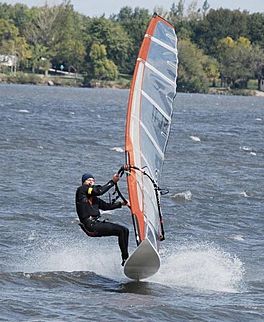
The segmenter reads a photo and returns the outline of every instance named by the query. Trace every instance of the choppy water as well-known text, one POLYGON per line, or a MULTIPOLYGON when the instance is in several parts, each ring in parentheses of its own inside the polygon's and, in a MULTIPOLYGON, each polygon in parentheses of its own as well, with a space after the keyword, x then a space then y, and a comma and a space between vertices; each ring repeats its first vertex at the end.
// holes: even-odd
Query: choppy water
MULTIPOLYGON (((1 207, 0 236, 0 321, 229 321, 264 321, 264 311, 263 205, 264 199, 264 99, 260 98, 178 94, 166 161, 164 166, 162 186, 170 189, 170 194, 163 197, 162 202, 167 240, 161 244, 162 265, 159 273, 146 281, 137 283, 129 280, 122 273, 119 250, 115 238, 88 239, 79 229, 76 220, 74 201, 75 190, 84 171, 91 171, 97 178, 98 183, 104 183, 124 163, 123 154, 125 112, 128 90, 62 88, 9 85, 0 85, 0 163, 1 167, 0 196, 1 207)), ((130 249, 134 247, 132 227, 128 210, 124 208, 104 215, 108 218, 119 222, 131 228, 130 249)))

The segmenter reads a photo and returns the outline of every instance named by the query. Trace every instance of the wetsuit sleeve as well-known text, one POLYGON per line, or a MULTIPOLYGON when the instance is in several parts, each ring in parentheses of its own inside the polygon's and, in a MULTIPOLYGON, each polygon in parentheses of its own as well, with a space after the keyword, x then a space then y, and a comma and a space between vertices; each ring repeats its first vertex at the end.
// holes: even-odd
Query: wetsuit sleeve
POLYGON ((108 190, 114 186, 114 184, 113 180, 110 180, 109 182, 102 186, 98 185, 95 185, 91 187, 88 187, 87 194, 91 196, 100 196, 107 192, 108 190))
POLYGON ((98 198, 98 201, 99 209, 104 210, 111 210, 115 209, 120 208, 122 207, 122 203, 121 202, 117 202, 113 204, 109 203, 106 202, 101 199, 98 198))

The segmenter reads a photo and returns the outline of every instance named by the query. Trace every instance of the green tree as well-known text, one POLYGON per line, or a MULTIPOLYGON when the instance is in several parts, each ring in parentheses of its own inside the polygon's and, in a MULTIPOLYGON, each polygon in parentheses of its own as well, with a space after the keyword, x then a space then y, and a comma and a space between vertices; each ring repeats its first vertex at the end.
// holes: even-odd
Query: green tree
POLYGON ((7 20, 3 19, 0 19, 0 39, 1 43, 6 42, 4 41, 14 40, 17 36, 18 38, 19 32, 15 25, 7 20))
POLYGON ((50 60, 47 58, 42 57, 40 60, 39 64, 39 68, 43 70, 44 70, 45 74, 45 76, 48 76, 48 72, 52 65, 51 64, 50 60))
POLYGON ((209 83, 205 68, 205 63, 206 57, 201 50, 196 47, 189 39, 181 39, 178 43, 179 59, 178 82, 178 90, 185 92, 207 92, 209 83))
POLYGON ((18 3, 17 3, 14 5, 9 7, 9 9, 7 9, 6 13, 8 13, 8 18, 18 29, 21 36, 23 36, 23 32, 28 22, 31 17, 31 11, 26 5, 18 3))
POLYGON ((136 7, 133 11, 131 7, 123 7, 117 16, 113 16, 112 18, 121 24, 127 33, 133 40, 134 42, 138 47, 139 48, 143 39, 145 32, 146 29, 151 17, 148 10, 142 8, 136 7))
POLYGON ((64 1, 61 5, 49 7, 46 3, 44 7, 32 8, 31 18, 28 22, 27 27, 24 33, 29 43, 33 46, 39 45, 46 48, 46 58, 50 59, 54 67, 57 67, 63 64, 66 70, 72 66, 74 66, 74 70, 84 70, 86 52, 84 42, 84 34, 82 16, 74 11, 73 7, 70 3, 70 1, 64 1))
POLYGON ((24 37, 20 37, 18 28, 12 23, 4 19, 0 19, 0 52, 4 54, 15 55, 18 57, 20 64, 22 63, 29 58, 31 54, 29 46, 24 37))
POLYGON ((228 9, 223 9, 222 8, 215 10, 211 9, 205 17, 200 21, 193 26, 193 32, 192 41, 193 41, 208 54, 216 56, 218 48, 218 44, 219 40, 229 36, 234 39, 237 39, 241 36, 246 36, 248 31, 248 18, 247 20, 248 13, 237 10, 232 11, 228 9))
POLYGON ((207 0, 205 0, 202 7, 202 11, 203 19, 205 17, 210 7, 210 6, 207 0))
POLYGON ((233 40, 231 37, 227 37, 219 41, 218 48, 218 59, 220 63, 220 67, 221 77, 232 87, 242 87, 246 88, 248 80, 254 77, 255 71, 255 67, 253 58, 254 56, 254 49, 248 39, 244 37, 240 37, 237 41, 233 40))
POLYGON ((120 24, 114 21, 102 17, 100 18, 94 18, 90 20, 88 25, 86 31, 89 36, 87 40, 87 52, 90 52, 93 43, 103 44, 107 51, 107 55, 110 60, 112 60, 121 72, 126 72, 129 64, 129 56, 131 49, 132 42, 130 38, 120 24))
POLYGON ((130 41, 130 45, 129 49, 127 62, 126 69, 128 73, 132 73, 134 69, 135 64, 139 49, 143 40, 146 29, 151 17, 148 10, 136 7, 133 11, 131 7, 122 7, 118 15, 112 16, 111 19, 119 23, 123 27, 127 34, 130 41))
POLYGON ((43 58, 45 59, 49 59, 50 57, 49 58, 48 48, 40 44, 36 44, 35 46, 31 46, 31 50, 32 54, 30 58, 30 62, 33 74, 34 72, 35 74, 36 69, 40 69, 40 67, 43 67, 43 58))
POLYGON ((258 89, 260 89, 260 83, 262 78, 263 80, 264 76, 264 50, 258 45, 252 45, 251 57, 253 72, 253 77, 257 78, 258 82, 258 89))
POLYGON ((202 9, 198 8, 198 1, 196 0, 192 0, 192 1, 189 5, 187 9, 187 19, 191 21, 194 20, 194 21, 202 19, 201 18, 201 10, 202 9))
POLYGON ((118 75, 118 70, 116 66, 113 61, 107 59, 107 54, 106 47, 103 45, 99 45, 101 44, 94 43, 91 48, 90 56, 91 62, 91 73, 90 78, 93 79, 91 78, 98 80, 113 80, 117 79, 118 75))
POLYGON ((12 6, 5 3, 0 3, 0 19, 9 20, 10 18, 10 8, 12 8, 12 6))
POLYGON ((170 10, 168 17, 168 18, 173 25, 175 25, 180 22, 184 20, 184 2, 183 0, 179 0, 177 4, 174 2, 171 7, 170 10))
POLYGON ((254 13, 248 16, 248 36, 252 43, 256 44, 264 48, 264 13, 254 13))
POLYGON ((209 56, 207 56, 205 55, 202 61, 203 68, 208 80, 210 80, 211 84, 213 87, 216 86, 216 80, 219 79, 220 76, 219 65, 217 60, 209 56))
POLYGON ((193 32, 191 24, 187 16, 184 15, 184 10, 185 10, 184 6, 184 2, 183 0, 179 0, 177 4, 173 3, 170 9, 170 11, 168 15, 168 19, 170 23, 174 25, 179 39, 188 39, 192 37, 193 32))
POLYGON ((85 66, 84 64, 86 55, 86 50, 84 40, 84 24, 82 18, 79 14, 74 11, 73 7, 70 3, 70 1, 66 1, 61 5, 57 7, 58 13, 56 20, 54 24, 55 31, 54 36, 54 53, 52 61, 55 66, 61 65, 63 63, 66 69, 70 69, 72 67, 74 70, 83 71, 85 66))
POLYGON ((45 6, 36 8, 32 8, 31 17, 27 23, 25 29, 23 33, 29 43, 33 45, 40 44, 49 48, 53 47, 54 42, 55 26, 55 22, 57 18, 59 12, 57 7, 50 7, 46 4, 45 6))

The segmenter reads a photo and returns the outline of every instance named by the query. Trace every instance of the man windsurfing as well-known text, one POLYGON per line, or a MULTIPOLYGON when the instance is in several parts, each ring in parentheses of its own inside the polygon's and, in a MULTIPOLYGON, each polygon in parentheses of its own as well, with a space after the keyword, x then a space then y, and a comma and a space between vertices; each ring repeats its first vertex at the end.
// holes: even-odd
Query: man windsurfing
POLYGON ((115 174, 112 179, 104 185, 95 185, 95 179, 93 175, 89 173, 85 173, 82 177, 82 185, 76 189, 76 210, 81 224, 80 225, 86 234, 91 237, 113 236, 117 236, 122 258, 122 267, 128 257, 128 244, 129 230, 124 226, 104 220, 100 220, 101 215, 99 210, 111 210, 121 208, 124 204, 129 206, 127 202, 122 202, 108 203, 98 197, 105 193, 119 181, 119 175, 115 174))

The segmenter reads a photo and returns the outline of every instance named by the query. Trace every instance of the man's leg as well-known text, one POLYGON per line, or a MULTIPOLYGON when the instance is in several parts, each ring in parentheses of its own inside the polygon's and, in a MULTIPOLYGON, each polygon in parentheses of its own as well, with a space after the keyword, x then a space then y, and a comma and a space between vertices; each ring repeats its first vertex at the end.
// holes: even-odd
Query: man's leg
POLYGON ((98 234, 100 236, 118 236, 118 241, 122 256, 122 259, 125 260, 128 258, 128 244, 129 230, 125 227, 121 225, 109 222, 96 222, 94 225, 94 229, 98 234))

